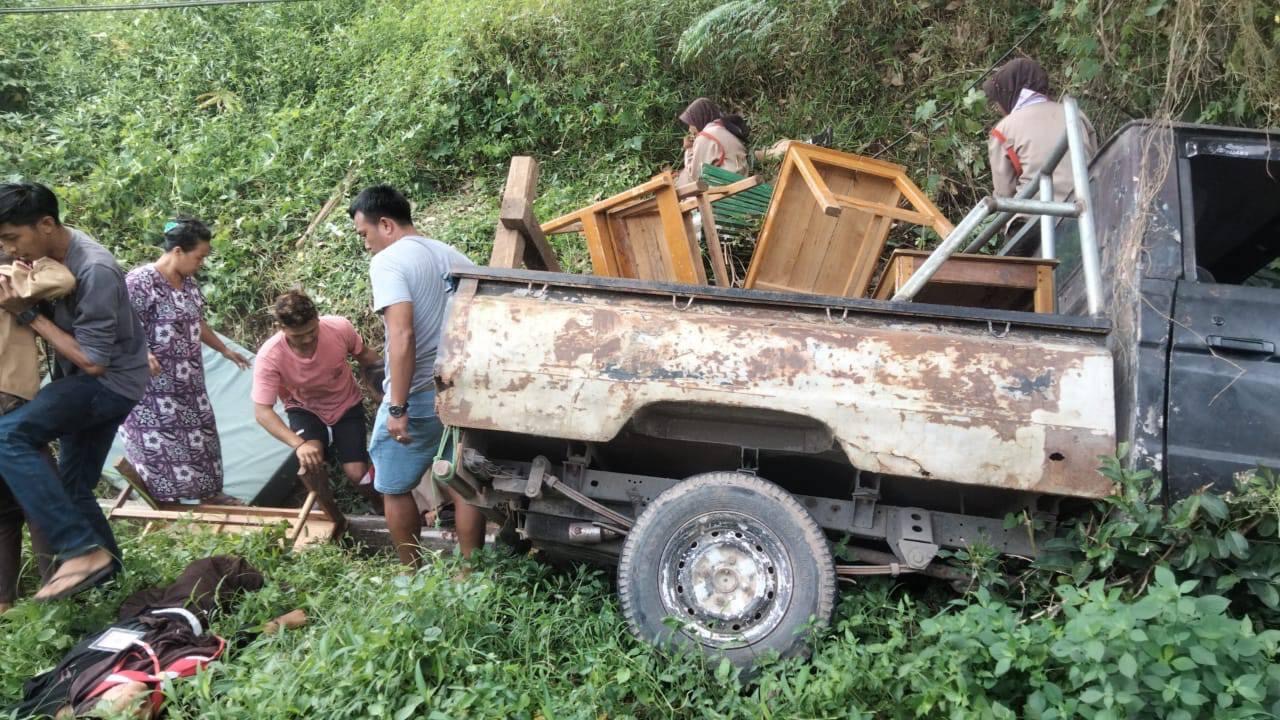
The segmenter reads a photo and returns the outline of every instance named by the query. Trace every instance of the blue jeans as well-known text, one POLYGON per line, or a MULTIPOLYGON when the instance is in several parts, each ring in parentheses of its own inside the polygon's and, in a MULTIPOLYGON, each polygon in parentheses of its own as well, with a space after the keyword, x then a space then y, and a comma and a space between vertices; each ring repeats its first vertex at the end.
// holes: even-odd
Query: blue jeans
POLYGON ((121 554, 109 524, 93 494, 117 430, 136 403, 106 388, 97 379, 86 375, 76 375, 53 381, 42 389, 31 402, 0 418, 0 476, 22 507, 29 522, 43 533, 53 555, 61 561, 101 548, 108 550, 119 562, 121 554), (40 451, 55 439, 60 443, 58 470, 56 474, 40 451))

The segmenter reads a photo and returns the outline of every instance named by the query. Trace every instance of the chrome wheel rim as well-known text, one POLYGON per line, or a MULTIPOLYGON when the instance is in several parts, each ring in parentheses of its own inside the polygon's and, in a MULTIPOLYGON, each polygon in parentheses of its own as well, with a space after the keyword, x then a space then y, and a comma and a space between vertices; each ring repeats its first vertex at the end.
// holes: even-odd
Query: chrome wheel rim
POLYGON ((753 644, 777 629, 791 601, 793 582, 792 564, 780 539, 760 521, 739 512, 719 511, 700 515, 688 521, 675 531, 665 546, 659 560, 659 588, 662 601, 669 615, 681 619, 684 633, 706 645, 720 648, 753 644))

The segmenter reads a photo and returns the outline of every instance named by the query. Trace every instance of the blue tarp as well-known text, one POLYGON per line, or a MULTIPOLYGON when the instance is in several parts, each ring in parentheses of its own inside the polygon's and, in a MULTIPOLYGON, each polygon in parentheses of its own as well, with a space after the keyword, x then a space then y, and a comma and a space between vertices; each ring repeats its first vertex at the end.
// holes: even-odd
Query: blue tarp
MULTIPOLYGON (((254 405, 251 399, 252 369, 242 370, 205 345, 203 352, 207 387, 215 415, 221 444, 224 467, 224 492, 246 502, 251 501, 292 456, 290 449, 261 428, 254 418, 254 405)), ((118 487, 123 487, 124 481, 115 470, 115 465, 124 454, 123 433, 117 435, 103 474, 118 487)), ((234 342, 219 335, 228 347, 252 360, 253 354, 234 342)), ((283 408, 277 403, 276 411, 282 414, 283 408)))

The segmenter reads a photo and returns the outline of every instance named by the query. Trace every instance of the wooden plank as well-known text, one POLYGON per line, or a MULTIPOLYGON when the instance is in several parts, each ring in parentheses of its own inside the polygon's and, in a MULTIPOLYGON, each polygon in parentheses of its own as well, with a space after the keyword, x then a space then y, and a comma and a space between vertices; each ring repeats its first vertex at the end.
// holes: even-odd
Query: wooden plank
POLYGON ((711 200, 716 201, 727 198, 742 192, 752 189, 761 185, 764 181, 758 176, 751 176, 742 180, 726 185, 722 185, 710 187, 705 192, 711 200))
POLYGON ((1005 265, 998 263, 985 263, 981 261, 960 259, 962 260, 948 260, 931 279, 930 283, 975 285, 1028 290, 1033 290, 1037 287, 1036 268, 1024 265, 1005 265))
POLYGON ((519 259, 524 255, 524 241, 520 233, 516 230, 506 227, 499 223, 495 233, 491 255, 488 263, 490 267, 503 268, 519 268, 519 259))
POLYGON ((531 156, 513 156, 511 162, 509 172, 501 201, 499 217, 502 220, 521 220, 525 215, 525 210, 536 198, 536 190, 539 173, 538 162, 531 156))
POLYGON ((840 215, 842 208, 835 198, 832 192, 812 162, 802 154, 796 153, 793 161, 797 170, 808 186, 811 193, 824 214, 834 217, 840 215))
POLYGON ((601 220, 603 216, 594 213, 590 213, 582 216, 583 233, 586 238, 594 274, 607 277, 621 277, 616 257, 613 249, 610 230, 601 220))
POLYGON ((835 165, 885 178, 892 178, 905 174, 907 169, 905 166, 887 161, 849 153, 834 149, 803 143, 792 143, 791 149, 796 149, 818 162, 835 165))
MULTIPOLYGON (((274 516, 262 516, 238 513, 203 512, 171 510, 152 510, 148 508, 136 508, 124 506, 114 514, 113 519, 157 520, 164 521, 191 521, 204 524, 221 524, 242 526, 267 527, 283 523, 291 524, 289 518, 274 516)), ((290 515, 296 515, 295 511, 290 515)))
POLYGON ((566 229, 575 224, 582 224, 584 217, 590 213, 585 209, 580 209, 541 224, 541 228, 546 235, 558 234, 570 231, 566 229))
POLYGON ((899 189, 914 209, 932 218, 932 222, 928 223, 941 238, 945 238, 954 230, 954 226, 924 193, 904 174, 896 180, 899 189))
POLYGON ((122 507, 128 499, 132 493, 133 489, 130 485, 126 484, 125 488, 121 490, 105 514, 108 519, 112 518, 112 513, 122 507))
POLYGON ((844 288, 844 296, 849 297, 861 297, 865 294, 882 247, 891 225, 891 218, 884 216, 877 216, 873 223, 874 227, 869 231, 870 235, 881 238, 880 247, 873 255, 868 256, 864 253, 865 262, 854 262, 851 267, 844 288))
POLYGON ((730 287, 728 270, 716 226, 714 213, 708 196, 704 194, 699 195, 702 229, 711 263, 716 286, 730 287))
MULTIPOLYGON (((612 215, 619 216, 630 214, 642 214, 656 211, 657 202, 655 197, 645 197, 628 201, 617 206, 609 208, 608 212, 612 215)), ((677 187, 677 193, 680 198, 687 198, 696 208, 696 198, 700 193, 708 191, 705 181, 698 180, 677 187)))
MULTIPOLYGON (((816 234, 813 247, 804 252, 819 256, 818 272, 808 277, 798 276, 794 279, 817 293, 859 298, 865 294, 887 238, 892 220, 866 211, 850 209, 825 231, 825 236, 816 234), (818 247, 818 239, 825 241, 825 247, 818 247)), ((891 179, 832 164, 821 164, 820 168, 830 187, 846 196, 864 200, 875 205, 896 206, 901 196, 891 179)))
POLYGON ((500 224, 505 228, 521 234, 522 256, 525 267, 532 270, 541 270, 560 273, 561 267, 553 249, 539 225, 534 218, 531 203, 524 203, 522 215, 518 218, 504 217, 500 218, 500 224))
POLYGON ((930 226, 934 218, 926 214, 894 206, 872 202, 836 193, 835 199, 842 204, 852 208, 891 218, 919 225, 930 226))
POLYGON ((560 229, 576 222, 583 221, 586 215, 605 211, 633 199, 642 197, 655 191, 659 188, 672 183, 669 173, 663 173, 640 185, 581 209, 542 224, 542 229, 545 234, 554 234, 560 229))
POLYGON ((771 273, 765 273, 768 256, 773 252, 774 238, 780 236, 784 221, 782 217, 786 212, 782 200, 789 196, 792 177, 795 173, 790 163, 784 163, 775 187, 774 200, 765 218, 749 267, 744 287, 749 289, 757 286, 765 287, 767 282, 771 289, 789 289, 773 282, 771 273), (767 277, 761 278, 763 272, 767 277))
POLYGON ((513 157, 501 201, 498 224, 489 266, 513 268, 522 266, 536 270, 560 271, 560 267, 553 250, 533 215, 533 203, 536 198, 536 188, 539 170, 535 159, 528 156, 513 157))
POLYGON ((783 292, 790 293, 795 292, 792 288, 786 285, 765 281, 757 280, 754 286, 755 288, 777 292, 783 292))
POLYGON ((1037 282, 1033 300, 1034 312, 1051 314, 1056 312, 1056 296, 1054 280, 1054 267, 1047 265, 1042 265, 1036 268, 1037 282))
POLYGON ((545 228, 546 224, 543 224, 544 231, 544 235, 579 233, 583 233, 583 225, 581 220, 575 219, 572 223, 558 227, 555 231, 546 231, 545 228))
POLYGON ((517 268, 525 254, 525 241, 518 229, 503 221, 509 216, 519 216, 536 191, 538 172, 537 164, 532 157, 518 156, 512 159, 506 183, 500 202, 499 223, 496 230, 489 263, 490 267, 517 268))
POLYGON ((658 212, 661 219, 666 252, 666 257, 672 280, 676 282, 706 284, 706 279, 695 237, 691 237, 673 183, 657 190, 658 212))
POLYGON ((668 280, 662 233, 661 219, 655 210, 644 214, 615 217, 611 212, 604 215, 611 231, 613 240, 612 246, 617 262, 619 276, 645 280, 668 280))

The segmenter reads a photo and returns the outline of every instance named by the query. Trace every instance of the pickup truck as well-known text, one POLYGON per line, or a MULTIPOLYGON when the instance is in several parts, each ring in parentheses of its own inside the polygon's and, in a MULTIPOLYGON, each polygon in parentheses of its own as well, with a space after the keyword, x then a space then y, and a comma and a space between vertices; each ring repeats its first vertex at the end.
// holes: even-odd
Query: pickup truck
POLYGON ((983 544, 1016 556, 1033 557, 1042 532, 1002 522, 1010 513, 1051 523, 1114 491, 1098 470, 1099 458, 1126 448, 1128 465, 1152 469, 1169 501, 1206 488, 1228 489, 1237 471, 1280 464, 1280 288, 1280 142, 1261 131, 1137 122, 1120 129, 1087 166, 1100 303, 1087 297, 1090 259, 1078 217, 1063 217, 1056 225, 1058 313, 1047 314, 648 282, 513 269, 481 268, 458 272, 437 364, 437 411, 459 433, 451 484, 491 518, 553 558, 616 563, 621 606, 633 631, 646 640, 687 644, 748 665, 763 652, 804 653, 803 628, 830 619, 841 575, 917 572, 947 577, 937 552, 983 544), (834 562, 835 547, 856 565, 834 562))

